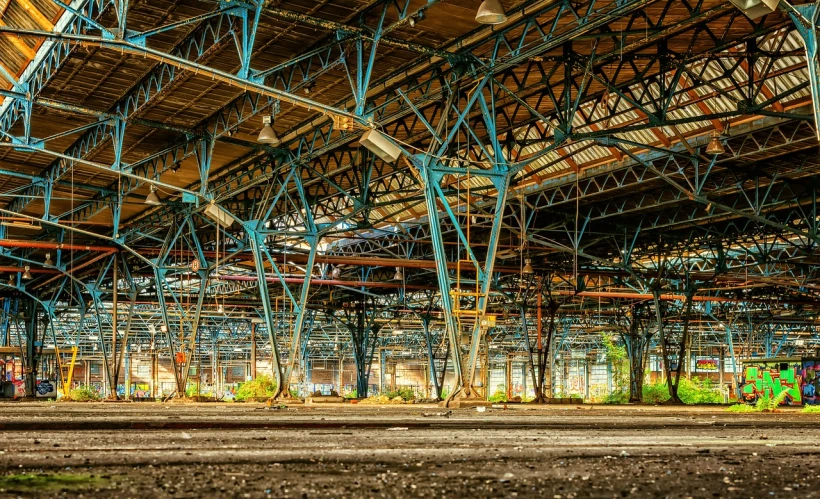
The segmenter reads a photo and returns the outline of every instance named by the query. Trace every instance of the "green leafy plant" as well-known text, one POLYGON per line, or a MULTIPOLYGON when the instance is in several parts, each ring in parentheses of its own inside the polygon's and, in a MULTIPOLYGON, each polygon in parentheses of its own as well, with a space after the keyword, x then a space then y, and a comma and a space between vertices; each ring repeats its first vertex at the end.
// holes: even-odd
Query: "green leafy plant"
POLYGON ((744 413, 759 412, 756 406, 751 405, 743 403, 739 403, 731 406, 726 409, 728 412, 737 413, 744 413))
MULTIPOLYGON (((682 401, 687 404, 717 404, 722 403, 722 398, 721 394, 710 379, 700 380, 697 376, 690 379, 682 378, 678 388, 678 394, 682 401)), ((670 398, 667 384, 662 382, 658 382, 650 384, 643 384, 643 398, 645 403, 653 404, 657 404, 665 402, 670 398)))
POLYGON ((507 395, 503 385, 499 385, 495 392, 488 398, 491 403, 503 403, 508 402, 507 395))
POLYGON ((612 369, 612 382, 615 392, 624 392, 628 391, 629 385, 629 362, 625 345, 617 345, 612 338, 605 334, 602 337, 602 343, 605 349, 605 354, 606 360, 612 369))
POLYGON ((257 376, 254 380, 248 381, 240 385, 236 392, 235 401, 246 401, 250 400, 268 398, 274 395, 276 388, 276 384, 272 377, 268 375, 263 374, 257 376))
POLYGON ((682 379, 678 389, 678 395, 684 403, 691 404, 717 404, 722 403, 722 395, 716 387, 712 380, 708 379, 701 380, 697 377, 693 377, 691 380, 687 379, 682 379))
POLYGON ((64 396, 62 400, 78 402, 92 402, 101 400, 101 396, 94 387, 86 385, 82 385, 71 390, 65 398, 64 396))
POLYGON ((784 390, 774 397, 766 395, 759 397, 754 407, 760 412, 776 412, 778 408, 786 399, 788 395, 788 391, 784 390))
POLYGON ((801 412, 804 413, 810 413, 808 414, 816 413, 820 413, 820 406, 816 405, 808 405, 804 406, 801 412))
POLYGON ((345 400, 346 399, 354 399, 358 398, 357 389, 355 389, 344 395, 345 400))
POLYGON ((413 389, 409 387, 400 387, 395 390, 390 390, 386 391, 380 395, 384 396, 390 399, 396 399, 394 398, 399 397, 406 401, 410 401, 415 400, 416 397, 413 389))
POLYGON ((628 393, 622 390, 618 390, 611 393, 602 399, 602 403, 607 404, 626 404, 628 401, 628 393))
POLYGON ((656 382, 657 383, 645 384, 643 386, 643 401, 648 404, 659 404, 664 402, 669 399, 668 387, 667 387, 666 383, 656 382))

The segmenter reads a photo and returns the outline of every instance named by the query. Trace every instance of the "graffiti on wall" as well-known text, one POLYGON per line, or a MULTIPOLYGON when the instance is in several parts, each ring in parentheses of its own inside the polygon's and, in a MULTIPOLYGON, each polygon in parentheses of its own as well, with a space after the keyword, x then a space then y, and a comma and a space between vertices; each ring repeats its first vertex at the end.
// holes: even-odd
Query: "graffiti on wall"
POLYGON ((804 404, 811 405, 820 405, 820 360, 816 359, 805 359, 802 361, 801 372, 802 381, 801 390, 804 404))
POLYGON ((775 398, 786 390, 784 404, 793 405, 802 404, 802 388, 803 384, 802 365, 801 361, 773 361, 761 360, 744 363, 742 382, 742 396, 748 402, 753 402, 763 397, 775 398))

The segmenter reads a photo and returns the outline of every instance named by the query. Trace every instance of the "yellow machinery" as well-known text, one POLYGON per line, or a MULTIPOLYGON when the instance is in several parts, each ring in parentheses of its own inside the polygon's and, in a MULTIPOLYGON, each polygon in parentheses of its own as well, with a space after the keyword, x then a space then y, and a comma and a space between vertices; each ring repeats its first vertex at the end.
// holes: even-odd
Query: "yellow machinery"
POLYGON ((55 356, 57 361, 60 374, 60 378, 62 385, 63 395, 67 395, 70 391, 73 378, 74 368, 75 367, 78 350, 78 346, 74 345, 71 348, 71 357, 68 364, 64 363, 62 357, 60 350, 55 346, 55 356))

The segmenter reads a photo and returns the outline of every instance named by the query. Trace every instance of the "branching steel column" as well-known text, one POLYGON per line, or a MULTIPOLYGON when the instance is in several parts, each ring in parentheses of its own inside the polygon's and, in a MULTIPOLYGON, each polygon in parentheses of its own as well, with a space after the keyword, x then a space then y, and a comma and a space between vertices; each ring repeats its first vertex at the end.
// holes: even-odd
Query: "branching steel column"
POLYGON ((789 13, 804 43, 806 52, 807 62, 813 106, 813 111, 815 119, 817 136, 820 140, 820 41, 818 37, 817 25, 820 12, 816 3, 809 3, 801 5, 794 6, 789 13))
POLYGON ((267 281, 264 277, 266 275, 265 266, 264 236, 253 226, 246 225, 249 240, 253 254, 255 267, 258 277, 259 295, 263 310, 263 318, 268 335, 271 347, 271 359, 272 369, 276 382, 276 392, 274 397, 278 397, 282 392, 283 378, 281 367, 280 354, 273 323, 273 315, 267 281))

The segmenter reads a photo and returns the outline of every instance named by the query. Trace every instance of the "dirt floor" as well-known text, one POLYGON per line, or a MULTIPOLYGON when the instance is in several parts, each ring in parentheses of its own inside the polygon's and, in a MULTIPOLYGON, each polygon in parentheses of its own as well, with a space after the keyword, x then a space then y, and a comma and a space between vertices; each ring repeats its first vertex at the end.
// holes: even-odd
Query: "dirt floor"
POLYGON ((790 411, 772 414, 729 414, 722 408, 562 406, 449 410, 431 406, 378 406, 344 405, 267 409, 261 404, 0 403, 0 497, 257 497, 546 497, 820 497, 820 416, 790 411))

